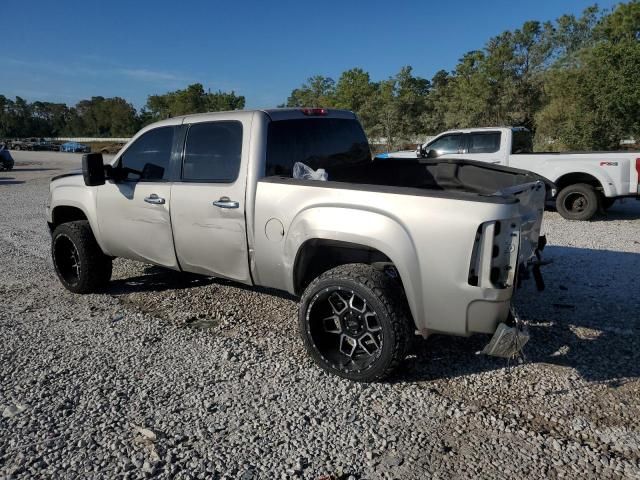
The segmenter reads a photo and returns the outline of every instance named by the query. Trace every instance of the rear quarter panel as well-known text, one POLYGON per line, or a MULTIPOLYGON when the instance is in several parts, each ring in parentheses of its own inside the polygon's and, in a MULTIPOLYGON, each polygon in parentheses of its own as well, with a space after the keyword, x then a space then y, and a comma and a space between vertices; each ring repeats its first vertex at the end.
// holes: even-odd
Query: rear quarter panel
POLYGON ((500 302, 511 297, 511 290, 482 289, 467 284, 473 243, 478 226, 485 221, 511 218, 517 214, 517 204, 501 204, 404 194, 385 193, 347 188, 331 182, 302 182, 281 183, 262 180, 257 185, 255 218, 254 222, 255 262, 254 278, 257 284, 286 290, 294 294, 293 269, 298 250, 303 243, 313 238, 346 241, 378 249, 393 261, 401 277, 417 330, 437 331, 463 335, 470 333, 466 322, 468 307, 477 299, 500 302), (267 224, 272 218, 281 223, 283 230, 281 238, 267 237, 267 224))
POLYGON ((539 154, 529 155, 525 154, 510 156, 509 166, 535 172, 555 182, 565 175, 573 173, 586 173, 596 178, 603 187, 604 194, 608 197, 613 197, 635 193, 635 186, 631 189, 633 178, 633 167, 635 160, 640 154, 605 152, 593 152, 595 153, 539 154))

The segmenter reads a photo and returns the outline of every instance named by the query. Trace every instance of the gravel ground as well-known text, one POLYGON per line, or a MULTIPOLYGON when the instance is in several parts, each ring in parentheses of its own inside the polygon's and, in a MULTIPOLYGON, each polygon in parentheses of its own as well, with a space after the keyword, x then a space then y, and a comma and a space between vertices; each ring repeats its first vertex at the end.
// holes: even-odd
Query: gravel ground
POLYGON ((44 213, 49 177, 79 165, 79 155, 17 153, 15 171, 0 173, 0 440, 0 478, 112 478, 116 477, 249 478, 473 478, 623 477, 640 478, 640 281, 640 201, 614 206, 607 217, 589 223, 567 222, 551 211, 543 224, 550 243, 545 256, 555 261, 544 270, 548 290, 538 295, 530 285, 518 292, 518 307, 530 323, 532 337, 526 349, 527 362, 509 369, 504 361, 475 355, 489 339, 486 335, 469 338, 430 337, 388 383, 357 384, 325 374, 306 357, 296 332, 294 300, 208 278, 196 278, 122 260, 115 261, 114 281, 106 294, 77 296, 63 289, 52 272, 44 213))

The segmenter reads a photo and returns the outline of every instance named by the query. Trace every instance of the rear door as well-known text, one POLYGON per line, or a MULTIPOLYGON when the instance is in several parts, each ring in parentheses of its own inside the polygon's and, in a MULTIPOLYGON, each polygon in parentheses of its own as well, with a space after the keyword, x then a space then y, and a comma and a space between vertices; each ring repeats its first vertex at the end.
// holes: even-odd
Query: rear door
POLYGON ((116 181, 111 179, 98 188, 97 201, 97 215, 100 234, 103 245, 110 255, 132 259, 172 268, 178 269, 174 248, 170 218, 171 175, 170 168, 173 145, 177 130, 176 126, 162 126, 145 132, 130 145, 119 158, 118 165, 136 171, 127 174, 126 178, 116 181))
POLYGON ((505 164, 506 153, 501 150, 501 131, 482 131, 464 134, 464 154, 461 158, 497 164, 505 164))
POLYGON ((203 121, 187 125, 180 177, 172 186, 171 197, 171 215, 176 251, 181 268, 185 271, 223 277, 247 284, 251 283, 249 267, 245 214, 245 196, 249 138, 251 122, 246 115, 240 121, 231 117, 227 120, 203 121))

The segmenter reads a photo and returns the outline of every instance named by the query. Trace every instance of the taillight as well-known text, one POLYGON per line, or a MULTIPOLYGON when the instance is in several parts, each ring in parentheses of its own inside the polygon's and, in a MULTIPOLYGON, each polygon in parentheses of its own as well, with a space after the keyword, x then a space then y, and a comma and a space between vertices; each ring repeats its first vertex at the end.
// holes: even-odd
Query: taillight
POLYGON ((639 194, 640 192, 640 158, 636 158, 636 162, 635 166, 636 168, 638 185, 637 190, 639 194))
POLYGON ((324 108, 302 108, 301 110, 304 115, 311 116, 325 116, 328 114, 328 110, 324 108))
POLYGON ((469 270, 468 283, 473 286, 502 289, 511 287, 515 280, 515 269, 517 265, 520 234, 520 228, 516 223, 510 222, 493 221, 482 224, 476 232, 469 270))

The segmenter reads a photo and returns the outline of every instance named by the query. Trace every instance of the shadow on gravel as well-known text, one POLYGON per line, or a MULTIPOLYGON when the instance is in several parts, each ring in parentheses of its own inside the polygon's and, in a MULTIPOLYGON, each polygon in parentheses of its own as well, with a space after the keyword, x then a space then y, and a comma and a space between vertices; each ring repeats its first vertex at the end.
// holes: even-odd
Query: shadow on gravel
MULTIPOLYGON (((640 290, 637 285, 640 268, 640 253, 548 246, 544 257, 555 260, 544 272, 547 288, 540 295, 530 284, 518 291, 516 303, 520 312, 530 323, 531 338, 524 351, 528 362, 572 367, 587 381, 607 382, 612 387, 620 386, 627 379, 640 378, 640 290)), ((453 378, 503 368, 508 364, 505 360, 477 354, 491 338, 487 335, 478 335, 468 338, 434 335, 425 342, 417 341, 416 358, 409 358, 404 365, 404 372, 391 381, 421 381, 442 378, 453 378)))
POLYGON ((21 184, 25 183, 24 181, 20 180, 15 180, 15 177, 0 177, 0 185, 4 185, 21 184))
POLYGON ((267 294, 290 300, 298 300, 287 292, 260 287, 248 286, 224 279, 182 272, 178 272, 160 267, 151 265, 144 268, 144 275, 123 279, 111 281, 105 291, 105 293, 113 295, 123 295, 140 292, 158 292, 173 289, 181 289, 198 287, 212 284, 227 285, 239 289, 267 294))
POLYGON ((58 168, 14 168, 13 167, 12 172, 33 172, 50 171, 54 171, 61 170, 58 168))
MULTIPOLYGON (((633 198, 626 198, 622 201, 618 200, 607 210, 603 212, 597 212, 595 216, 589 221, 594 222, 602 222, 618 220, 631 220, 640 219, 640 201, 638 201, 633 198)), ((558 212, 554 205, 546 204, 545 211, 558 212)))
POLYGON ((180 289, 189 288, 207 285, 216 282, 214 278, 179 272, 155 266, 147 266, 144 270, 144 275, 123 279, 111 281, 104 292, 113 295, 123 295, 141 292, 158 292, 173 289, 180 289))
POLYGON ((619 220, 631 220, 640 219, 640 202, 632 198, 630 199, 625 199, 623 203, 616 201, 613 206, 609 208, 606 212, 597 214, 591 221, 596 222, 619 220))

